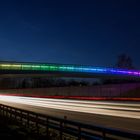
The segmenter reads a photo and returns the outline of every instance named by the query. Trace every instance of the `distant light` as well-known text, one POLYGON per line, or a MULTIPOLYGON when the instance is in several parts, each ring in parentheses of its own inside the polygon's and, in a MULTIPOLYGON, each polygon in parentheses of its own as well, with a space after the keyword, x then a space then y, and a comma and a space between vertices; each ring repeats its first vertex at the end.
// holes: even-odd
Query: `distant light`
POLYGON ((48 71, 52 72, 50 71, 61 72, 72 72, 85 73, 89 73, 93 74, 91 73, 100 74, 107 74, 118 75, 133 76, 140 77, 140 71, 136 70, 127 70, 121 69, 109 68, 95 67, 91 66, 75 65, 68 65, 64 64, 66 65, 56 64, 41 64, 33 63, 35 64, 31 63, 0 63, 0 70, 22 70, 39 71, 48 71))

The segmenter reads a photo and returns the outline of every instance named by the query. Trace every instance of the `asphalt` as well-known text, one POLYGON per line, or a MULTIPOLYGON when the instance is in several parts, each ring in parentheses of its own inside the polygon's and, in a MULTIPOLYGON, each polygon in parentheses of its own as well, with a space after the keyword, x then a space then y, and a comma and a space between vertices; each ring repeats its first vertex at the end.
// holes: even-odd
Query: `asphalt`
POLYGON ((11 106, 36 112, 61 118, 63 118, 80 122, 89 124, 98 125, 111 128, 114 128, 127 131, 131 131, 135 132, 140 133, 140 103, 138 102, 128 102, 98 101, 87 101, 56 99, 36 98, 28 97, 8 96, 0 96, 0 103, 11 106))

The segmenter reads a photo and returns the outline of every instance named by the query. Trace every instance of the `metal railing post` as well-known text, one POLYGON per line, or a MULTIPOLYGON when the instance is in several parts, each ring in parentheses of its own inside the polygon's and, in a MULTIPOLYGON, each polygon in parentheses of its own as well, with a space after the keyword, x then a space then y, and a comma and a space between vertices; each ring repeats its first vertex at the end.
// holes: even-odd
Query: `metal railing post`
POLYGON ((78 126, 78 140, 81 140, 81 128, 82 127, 78 126))
POLYGON ((30 115, 28 111, 27 116, 27 127, 28 129, 30 124, 29 115, 30 115))
POLYGON ((38 115, 36 113, 36 124, 37 134, 39 134, 39 130, 38 119, 38 115))
POLYGON ((60 124, 60 140, 62 140, 63 136, 63 123, 61 119, 60 124))
POLYGON ((6 107, 5 110, 6 111, 5 116, 8 117, 8 107, 6 107))
POLYGON ((20 120, 22 124, 22 111, 20 111, 20 120))
POLYGON ((4 117, 4 106, 2 106, 2 114, 4 117))
POLYGON ((46 121, 46 135, 49 139, 49 121, 47 116, 46 121))
POLYGON ((102 132, 103 140, 106 140, 106 133, 104 131, 102 132))
POLYGON ((9 118, 13 117, 12 116, 12 108, 10 106, 10 112, 9 110, 10 114, 9 118))
POLYGON ((16 109, 14 109, 15 119, 14 117, 15 121, 17 117, 16 110, 16 109))

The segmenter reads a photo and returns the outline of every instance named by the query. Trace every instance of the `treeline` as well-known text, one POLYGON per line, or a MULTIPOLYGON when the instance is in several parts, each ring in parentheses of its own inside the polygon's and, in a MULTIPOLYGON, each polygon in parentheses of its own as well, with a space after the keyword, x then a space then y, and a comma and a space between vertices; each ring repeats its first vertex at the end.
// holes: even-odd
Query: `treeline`
POLYGON ((133 83, 140 82, 138 79, 138 81, 136 80, 130 79, 132 80, 116 79, 102 79, 95 81, 89 81, 82 79, 83 80, 77 79, 70 79, 54 78, 1 78, 0 81, 0 89, 7 89, 15 88, 13 89, 24 88, 41 88, 56 87, 60 87, 77 86, 90 86, 97 85, 114 84, 118 84, 129 83, 133 83))
POLYGON ((138 79, 103 79, 102 82, 102 84, 105 84, 103 85, 108 84, 118 84, 131 83, 140 83, 140 80, 138 79))
POLYGON ((70 80, 66 79, 62 79, 48 78, 1 78, 0 81, 0 88, 27 88, 42 88, 53 87, 57 87, 74 86, 87 86, 91 85, 91 83, 87 81, 82 80, 68 79, 70 80))

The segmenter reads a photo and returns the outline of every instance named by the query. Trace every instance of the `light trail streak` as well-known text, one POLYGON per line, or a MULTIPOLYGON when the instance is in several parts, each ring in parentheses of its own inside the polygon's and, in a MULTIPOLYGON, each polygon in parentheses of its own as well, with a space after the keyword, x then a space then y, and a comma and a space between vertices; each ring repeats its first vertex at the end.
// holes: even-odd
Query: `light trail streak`
POLYGON ((59 64, 51 64, 45 63, 47 64, 41 63, 29 63, 11 62, 0 62, 0 70, 11 70, 28 71, 39 71, 56 72, 61 72, 74 73, 72 72, 87 74, 100 74, 107 75, 109 74, 119 76, 123 76, 138 77, 139 79, 140 75, 140 70, 136 70, 120 69, 113 68, 99 67, 89 66, 81 65, 77 65, 59 64))
POLYGON ((8 96, 0 95, 0 101, 1 103, 5 103, 9 106, 12 102, 13 103, 17 104, 17 108, 19 103, 21 105, 28 105, 33 107, 34 108, 39 107, 42 109, 47 110, 47 108, 62 110, 67 111, 79 112, 83 113, 92 114, 107 115, 111 116, 122 117, 131 118, 140 119, 140 104, 124 103, 103 102, 83 101, 72 100, 56 99, 47 99, 28 97, 12 96, 8 96))

